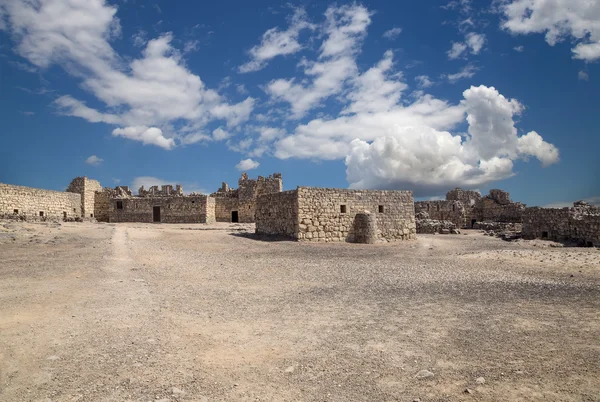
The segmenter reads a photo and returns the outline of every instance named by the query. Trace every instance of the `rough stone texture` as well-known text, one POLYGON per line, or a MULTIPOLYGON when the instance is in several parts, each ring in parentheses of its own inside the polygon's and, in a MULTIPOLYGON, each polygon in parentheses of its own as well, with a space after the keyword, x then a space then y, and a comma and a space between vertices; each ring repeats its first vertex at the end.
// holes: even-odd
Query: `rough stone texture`
POLYGON ((243 223, 251 223, 255 222, 255 214, 257 197, 263 194, 278 193, 282 191, 282 177, 280 173, 275 173, 267 178, 260 176, 256 179, 249 179, 247 174, 244 172, 239 180, 237 189, 232 189, 223 181, 222 187, 209 196, 216 198, 215 211, 217 222, 232 222, 233 212, 236 211, 238 216, 238 222, 243 223))
POLYGON ((214 212, 214 199, 204 195, 191 195, 189 196, 136 197, 124 198, 111 198, 109 209, 109 222, 154 222, 154 207, 160 207, 160 220, 157 222, 168 223, 211 223, 215 221, 214 212), (119 202, 121 203, 122 209, 117 208, 119 202))
POLYGON ((524 238, 529 239, 537 238, 563 242, 574 242, 582 245, 600 247, 600 208, 592 206, 584 202, 581 201, 574 203, 574 207, 558 209, 559 208, 542 208, 538 207, 526 208, 523 214, 523 225, 522 234, 524 238))
POLYGON ((429 219, 416 219, 416 230, 418 234, 434 234, 432 233, 448 234, 450 233, 455 234, 459 233, 456 229, 456 225, 452 222, 444 220, 439 220, 429 219))
POLYGON ((268 194, 264 194, 258 197, 258 201, 256 207, 256 233, 270 235, 278 235, 297 239, 299 230, 298 209, 298 190, 291 190, 289 191, 268 194))
MULTIPOLYGON (((417 215, 420 212, 426 212, 431 220, 445 221, 450 221, 457 227, 461 228, 468 225, 468 218, 470 213, 470 209, 465 208, 462 201, 452 200, 438 200, 434 201, 421 201, 415 202, 415 211, 417 215)), ((419 233, 419 226, 417 223, 417 233, 419 233)), ((431 232, 421 232, 424 233, 433 233, 431 232)))
POLYGON ((488 221, 510 223, 521 223, 523 212, 527 205, 520 203, 510 201, 509 193, 496 189, 490 190, 490 194, 477 201, 473 210, 472 219, 478 221, 488 221))
POLYGON ((69 219, 81 218, 81 195, 76 193, 56 191, 4 184, 0 183, 0 215, 18 215, 24 220, 69 219))
POLYGON ((376 215, 369 212, 370 211, 364 211, 366 212, 356 214, 354 223, 355 233, 355 242, 358 243, 372 244, 376 243, 377 239, 377 224, 376 215))
POLYGON ((102 191, 102 187, 97 180, 88 179, 88 178, 84 176, 82 177, 77 177, 73 179, 66 190, 68 192, 81 194, 81 211, 83 219, 90 219, 95 217, 95 191, 102 191))
POLYGON ((481 199, 481 194, 477 191, 468 190, 464 190, 459 188, 454 189, 449 191, 446 195, 446 200, 461 201, 465 207, 473 207, 477 201, 481 199))
POLYGON ((359 213, 370 212, 376 216, 378 240, 393 240, 414 239, 416 235, 413 195, 411 191, 392 191, 356 190, 298 187, 295 191, 258 196, 256 219, 256 232, 260 234, 272 234, 285 235, 303 241, 317 241, 321 242, 338 241, 356 242, 355 216, 359 213), (285 222, 291 217, 298 216, 296 221, 297 229, 290 235, 291 225, 285 222), (277 214, 283 204, 292 211, 284 215, 277 214))

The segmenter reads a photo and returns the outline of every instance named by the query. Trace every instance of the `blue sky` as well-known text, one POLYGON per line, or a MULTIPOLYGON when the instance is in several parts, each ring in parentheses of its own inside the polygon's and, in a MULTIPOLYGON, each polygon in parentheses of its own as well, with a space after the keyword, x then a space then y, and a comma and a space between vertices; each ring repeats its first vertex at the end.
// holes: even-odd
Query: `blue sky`
POLYGON ((197 1, 0 0, 0 119, 3 123, 0 153, 0 182, 63 190, 74 176, 87 175, 105 186, 182 183, 185 191, 215 191, 224 180, 234 187, 243 169, 253 176, 282 172, 286 190, 300 185, 414 190, 418 198, 441 196, 455 186, 487 192, 492 187, 510 191, 513 199, 532 205, 559 205, 583 198, 600 203, 600 163, 596 162, 600 143, 596 119, 600 105, 600 4, 583 0, 418 1, 410 2, 371 1, 349 2, 296 1, 283 5, 276 1, 197 1))

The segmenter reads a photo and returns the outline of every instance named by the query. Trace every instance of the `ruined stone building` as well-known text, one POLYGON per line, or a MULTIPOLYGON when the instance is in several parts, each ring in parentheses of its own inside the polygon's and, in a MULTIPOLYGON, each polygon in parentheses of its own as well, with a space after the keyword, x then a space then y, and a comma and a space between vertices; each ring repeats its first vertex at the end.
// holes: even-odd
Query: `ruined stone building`
POLYGON ((244 172, 239 180, 237 189, 232 189, 223 181, 222 187, 209 196, 215 198, 215 217, 217 222, 232 222, 251 223, 255 221, 255 213, 257 197, 263 194, 278 193, 282 191, 283 187, 281 174, 277 173, 267 177, 259 176, 256 180, 248 178, 247 174, 244 172))
POLYGON ((591 206, 587 202, 579 201, 574 203, 574 207, 558 208, 542 208, 538 207, 526 208, 523 214, 523 223, 522 234, 523 238, 530 239, 538 238, 562 242, 573 242, 582 245, 600 247, 600 207, 591 206))
POLYGON ((317 241, 321 242, 338 241, 361 242, 369 243, 378 240, 403 240, 416 238, 413 193, 408 191, 353 190, 306 187, 299 187, 295 190, 259 195, 256 204, 256 233, 261 234, 282 236, 301 241, 317 241))
POLYGON ((143 186, 138 190, 138 195, 134 195, 128 187, 103 188, 98 181, 83 177, 73 179, 65 192, 38 189, 4 184, 0 184, 0 215, 29 220, 64 219, 93 219, 103 222, 142 222, 189 223, 234 222, 254 222, 254 217, 257 197, 262 194, 282 191, 282 178, 280 172, 266 178, 260 176, 256 179, 249 179, 246 173, 242 173, 238 189, 230 189, 225 182, 222 188, 209 196, 195 193, 184 195, 182 185, 153 186, 146 190, 143 186))
POLYGON ((446 194, 446 200, 424 201, 415 202, 415 209, 416 213, 426 212, 430 219, 453 222, 458 228, 471 228, 478 222, 488 222, 521 223, 523 212, 526 206, 520 203, 511 201, 509 193, 498 189, 491 189, 489 195, 482 197, 479 192, 464 190, 457 188, 450 191, 446 194))

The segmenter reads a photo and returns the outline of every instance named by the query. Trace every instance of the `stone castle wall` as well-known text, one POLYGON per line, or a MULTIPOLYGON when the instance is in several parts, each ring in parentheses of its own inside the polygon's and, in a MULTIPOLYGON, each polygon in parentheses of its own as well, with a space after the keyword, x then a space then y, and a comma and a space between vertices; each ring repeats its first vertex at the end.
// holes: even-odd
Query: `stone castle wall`
POLYGON ((477 222, 486 221, 498 222, 517 223, 521 223, 523 213, 526 207, 524 204, 511 202, 507 203, 500 203, 494 199, 485 197, 477 202, 473 212, 472 216, 477 222))
POLYGON ((469 212, 463 205, 462 201, 452 200, 437 200, 433 201, 419 201, 415 202, 415 214, 419 214, 421 212, 426 212, 428 215, 428 219, 442 221, 451 221, 456 227, 460 228, 464 227, 468 224, 467 220, 469 216, 469 212))
POLYGON ((279 235, 297 239, 299 230, 298 209, 298 190, 291 190, 289 191, 265 194, 258 197, 256 211, 256 233, 271 235, 279 235))
POLYGON ((522 234, 524 238, 529 239, 539 238, 562 242, 568 241, 590 246, 600 247, 600 208, 588 206, 578 207, 576 203, 574 208, 542 208, 538 207, 526 208, 523 214, 522 234))
POLYGON ((149 197, 110 198, 109 210, 109 222, 145 222, 150 223, 154 222, 154 215, 153 211, 154 207, 160 207, 160 222, 165 223, 211 223, 215 222, 215 200, 205 195, 197 195, 193 196, 149 197), (120 202, 122 209, 118 208, 120 202))
POLYGON ((64 219, 72 219, 81 217, 81 195, 76 193, 56 191, 4 184, 0 183, 0 215, 21 215, 25 220, 64 219))
POLYGON ((66 191, 81 194, 81 202, 82 218, 94 218, 95 210, 95 193, 98 191, 102 191, 102 187, 98 181, 90 179, 84 176, 85 177, 77 177, 71 181, 66 191))

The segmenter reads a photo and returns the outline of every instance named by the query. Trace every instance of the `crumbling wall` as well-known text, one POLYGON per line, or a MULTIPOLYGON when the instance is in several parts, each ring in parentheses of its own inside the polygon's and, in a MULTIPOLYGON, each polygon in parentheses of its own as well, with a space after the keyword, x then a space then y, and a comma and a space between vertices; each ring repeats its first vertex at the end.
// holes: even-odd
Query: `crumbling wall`
POLYGON ((460 188, 456 188, 446 193, 446 200, 459 201, 467 208, 469 207, 473 207, 478 200, 482 198, 480 193, 477 191, 468 190, 464 190, 460 188))
POLYGON ((477 222, 484 221, 502 222, 511 223, 518 223, 522 222, 522 216, 526 206, 520 203, 515 203, 509 200, 506 203, 506 199, 502 199, 502 203, 491 197, 484 197, 476 203, 472 214, 477 222))
POLYGON ((81 195, 76 193, 56 191, 4 184, 0 183, 0 215, 18 215, 26 220, 65 219, 81 218, 81 195))
POLYGON ((111 198, 109 210, 109 222, 145 222, 149 223, 154 222, 154 207, 160 207, 160 222, 165 223, 211 223, 215 221, 214 206, 214 199, 204 195, 195 195, 191 196, 149 197, 111 198))
POLYGON ((257 199, 256 208, 256 226, 255 230, 257 234, 278 235, 297 239, 299 230, 298 209, 298 190, 291 190, 289 191, 265 194, 260 195, 257 199))
POLYGON ((442 221, 451 221, 456 227, 460 228, 464 227, 468 224, 467 220, 470 212, 466 210, 461 201, 453 200, 436 200, 434 201, 419 201, 415 202, 415 213, 426 212, 428 215, 428 219, 442 221))
POLYGON ((89 179, 84 176, 82 177, 77 177, 73 179, 66 190, 68 192, 77 193, 81 195, 81 211, 83 218, 94 218, 95 208, 95 195, 96 191, 102 191, 102 187, 97 180, 89 179))
POLYGON ((217 222, 232 222, 232 211, 238 211, 238 199, 234 197, 228 196, 220 196, 214 198, 215 202, 215 217, 217 222))
POLYGON ((353 190, 303 187, 298 187, 299 220, 300 220, 298 239, 312 241, 355 241, 355 230, 354 223, 356 214, 368 211, 376 215, 377 226, 378 230, 377 236, 378 240, 403 240, 416 238, 416 232, 413 193, 408 191, 353 190))
POLYGON ((522 234, 523 238, 530 239, 538 238, 562 242, 572 242, 584 245, 600 247, 600 208, 591 206, 585 203, 577 202, 573 208, 542 208, 538 207, 526 208, 523 214, 523 223, 522 234))

